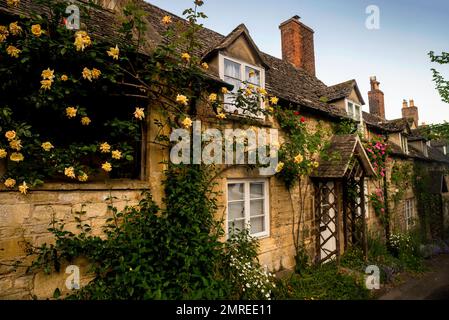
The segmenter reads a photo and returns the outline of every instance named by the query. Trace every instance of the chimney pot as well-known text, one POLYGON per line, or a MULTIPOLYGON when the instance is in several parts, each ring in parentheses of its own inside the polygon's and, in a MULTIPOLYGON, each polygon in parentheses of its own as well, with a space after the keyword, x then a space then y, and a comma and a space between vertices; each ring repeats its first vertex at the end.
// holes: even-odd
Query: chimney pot
POLYGON ((404 99, 403 102, 403 106, 404 110, 406 108, 408 108, 408 104, 407 100, 404 99))
POLYGON ((419 126, 419 112, 418 107, 414 104, 414 100, 410 98, 409 102, 409 106, 407 108, 407 100, 404 100, 403 104, 404 106, 402 110, 402 114, 403 118, 409 118, 413 119, 414 124, 416 128, 419 126))
POLYGON ((415 105, 414 104, 414 100, 410 100, 410 107, 414 107, 415 105))
POLYGON ((283 60, 287 61, 294 65, 297 68, 301 68, 311 75, 315 76, 315 64, 314 41, 314 31, 310 28, 302 23, 299 16, 295 15, 290 19, 282 23, 279 27, 281 31, 282 47, 282 54, 283 60))

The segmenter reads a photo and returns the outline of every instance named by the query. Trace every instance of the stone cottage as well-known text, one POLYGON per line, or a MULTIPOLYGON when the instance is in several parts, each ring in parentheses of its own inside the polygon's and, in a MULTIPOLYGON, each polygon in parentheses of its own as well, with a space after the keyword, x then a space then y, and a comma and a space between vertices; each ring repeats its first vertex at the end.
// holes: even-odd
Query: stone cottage
MULTIPOLYGON (((237 87, 244 81, 252 82, 280 99, 279 105, 297 108, 306 119, 309 130, 329 131, 330 149, 339 153, 339 159, 321 159, 319 168, 290 191, 276 177, 260 175, 258 170, 249 171, 242 166, 230 166, 217 179, 217 190, 222 192, 219 202, 219 218, 223 215, 227 227, 251 222, 251 234, 260 240, 260 262, 275 272, 295 266, 295 250, 292 233, 293 219, 304 213, 301 228, 306 249, 313 261, 320 263, 339 258, 347 248, 356 245, 365 249, 369 232, 383 232, 368 196, 376 190, 375 172, 363 144, 375 136, 381 135, 394 150, 385 175, 389 180, 395 163, 420 163, 431 172, 434 180, 440 187, 433 191, 440 197, 447 189, 445 176, 449 163, 445 143, 433 144, 420 135, 418 110, 413 101, 404 102, 402 119, 386 120, 385 113, 384 95, 376 78, 372 76, 369 97, 369 113, 361 111, 365 103, 355 79, 329 87, 317 78, 315 70, 314 31, 303 23, 297 15, 280 24, 282 60, 259 50, 245 25, 239 25, 227 36, 205 28, 198 33, 203 48, 195 54, 208 64, 210 77, 237 87), (350 120, 358 126, 358 134, 339 135, 334 132, 335 124, 350 120), (349 197, 347 185, 352 185, 357 197, 349 197), (300 200, 300 193, 306 196, 300 200)), ((7 263, 26 257, 22 245, 24 238, 36 244, 52 241, 52 237, 47 231, 52 215, 67 221, 67 228, 75 230, 72 214, 83 207, 95 232, 100 232, 108 216, 106 198, 116 197, 114 204, 120 209, 138 201, 143 190, 150 190, 158 201, 162 198, 161 182, 163 167, 160 162, 168 156, 151 143, 147 143, 142 175, 140 180, 113 180, 83 184, 49 183, 25 196, 0 188, 0 264, 0 298, 8 299, 51 296, 55 287, 63 287, 64 274, 59 276, 29 275, 21 269, 13 273, 7 263)), ((114 22, 125 1, 98 1, 104 8, 91 11, 92 22, 82 26, 95 37, 113 38, 118 24, 114 22)), ((392 223, 391 230, 408 231, 418 220, 418 205, 412 183, 409 183, 399 204, 389 206, 392 223)), ((143 1, 138 1, 147 15, 147 48, 149 52, 164 39, 165 26, 161 24, 162 17, 169 16, 175 23, 186 24, 185 20, 143 1)), ((0 18, 9 15, 29 14, 30 10, 45 10, 30 1, 21 1, 19 8, 7 6, 5 0, 0 0, 0 18)), ((229 114, 227 127, 246 129, 249 125, 242 122, 238 110, 226 110, 229 114)), ((280 128, 275 118, 255 118, 253 125, 265 128, 280 128)), ((217 121, 205 110, 201 120, 208 127, 218 126, 217 121)), ((154 136, 157 128, 150 126, 159 115, 153 114, 149 120, 148 142, 154 136)))

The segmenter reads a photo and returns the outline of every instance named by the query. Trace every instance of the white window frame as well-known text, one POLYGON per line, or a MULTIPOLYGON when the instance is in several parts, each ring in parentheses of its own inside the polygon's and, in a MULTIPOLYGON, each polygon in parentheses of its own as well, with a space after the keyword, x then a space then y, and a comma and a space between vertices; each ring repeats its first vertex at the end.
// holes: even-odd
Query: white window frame
POLYGON ((408 199, 406 199, 404 203, 404 213, 406 225, 406 230, 408 231, 413 227, 415 226, 415 220, 414 222, 415 216, 415 212, 414 199, 412 198, 408 199))
POLYGON ((363 123, 362 111, 363 113, 362 107, 360 104, 348 99, 345 99, 345 106, 347 115, 350 116, 353 120, 357 121, 361 124, 363 123), (356 117, 355 114, 356 106, 359 107, 359 118, 358 121, 356 117), (350 107, 348 106, 351 104, 353 105, 352 116, 350 115, 349 111, 350 107))
POLYGON ((401 133, 399 133, 400 137, 400 141, 402 150, 404 151, 404 153, 408 155, 409 154, 408 143, 408 138, 401 133))
POLYGON ((244 184, 244 206, 245 226, 248 226, 251 218, 250 213, 250 183, 264 183, 264 209, 265 213, 264 226, 265 231, 255 234, 251 234, 252 237, 259 238, 266 238, 270 236, 270 213, 269 190, 269 179, 228 179, 226 185, 226 226, 225 228, 226 232, 226 236, 228 239, 230 235, 229 224, 229 199, 228 195, 229 185, 234 184, 244 184))
MULTIPOLYGON (((228 56, 223 54, 224 53, 219 53, 219 76, 221 80, 225 81, 225 75, 224 60, 226 59, 235 63, 240 64, 240 73, 242 77, 241 83, 242 82, 246 81, 245 76, 246 78, 246 66, 260 72, 260 88, 265 89, 265 69, 245 62, 228 56)), ((244 115, 240 113, 238 115, 249 116, 256 118, 263 119, 266 117, 263 114, 259 115, 255 114, 246 114, 244 115)), ((261 106, 262 110, 265 107, 263 101, 261 101, 261 106)), ((226 105, 225 110, 226 112, 226 105)))

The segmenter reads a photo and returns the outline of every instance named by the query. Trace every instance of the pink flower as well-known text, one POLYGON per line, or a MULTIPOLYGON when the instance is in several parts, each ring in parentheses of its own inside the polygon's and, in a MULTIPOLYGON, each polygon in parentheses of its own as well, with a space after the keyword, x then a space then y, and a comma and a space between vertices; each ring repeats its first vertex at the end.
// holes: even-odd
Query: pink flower
POLYGON ((385 211, 385 209, 383 208, 381 208, 381 212, 384 213, 385 211))

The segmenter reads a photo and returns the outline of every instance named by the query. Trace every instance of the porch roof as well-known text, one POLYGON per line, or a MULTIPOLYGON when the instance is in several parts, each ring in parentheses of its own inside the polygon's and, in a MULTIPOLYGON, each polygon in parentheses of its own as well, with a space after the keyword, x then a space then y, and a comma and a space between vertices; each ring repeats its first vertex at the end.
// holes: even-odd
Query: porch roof
POLYGON ((331 143, 328 150, 328 154, 320 159, 320 166, 311 174, 311 178, 328 179, 336 179, 343 178, 346 174, 350 166, 351 160, 353 157, 357 157, 361 161, 365 176, 374 176, 375 172, 359 138, 355 133, 354 135, 339 135, 332 138, 331 143))

